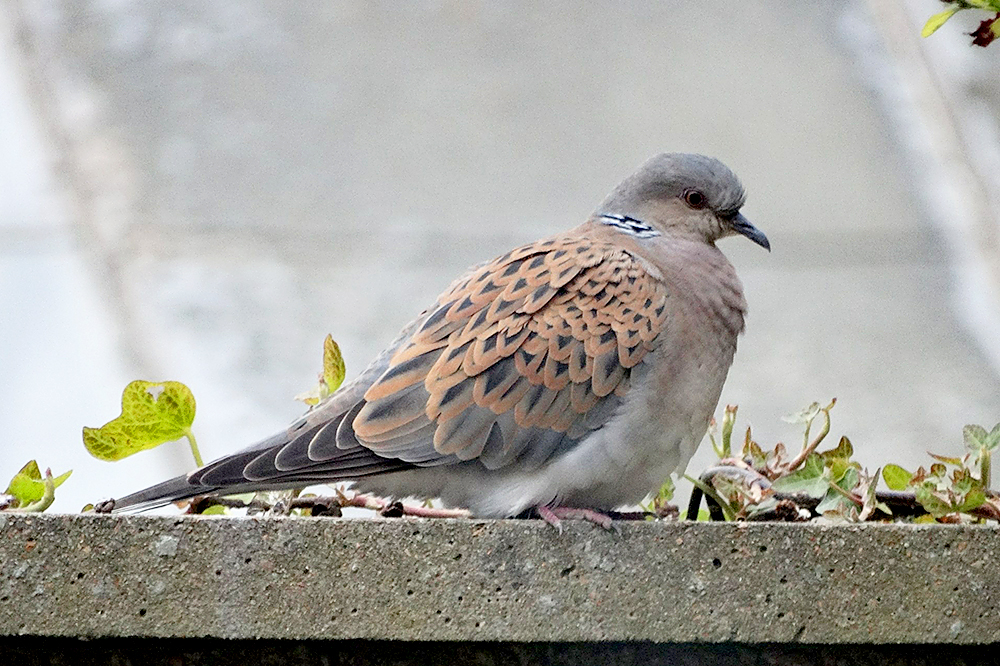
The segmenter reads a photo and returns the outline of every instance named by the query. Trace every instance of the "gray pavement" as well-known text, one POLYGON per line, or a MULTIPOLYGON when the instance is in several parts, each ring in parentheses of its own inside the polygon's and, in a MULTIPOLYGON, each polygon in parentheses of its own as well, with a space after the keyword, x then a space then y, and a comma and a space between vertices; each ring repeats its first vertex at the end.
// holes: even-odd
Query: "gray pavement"
MULTIPOLYGON (((116 495, 187 465, 181 444, 155 460, 142 455, 111 467, 83 454, 78 429, 113 418, 123 376, 182 380, 200 400, 196 429, 207 457, 223 454, 281 427, 301 410, 290 397, 312 385, 326 332, 338 339, 353 375, 461 270, 520 243, 577 224, 621 177, 654 152, 683 149, 718 156, 735 169, 750 192, 745 213, 772 238, 772 254, 733 239, 723 244, 745 281, 751 319, 721 400, 740 405, 762 442, 797 441, 798 433, 778 417, 835 395, 834 434, 849 434, 866 465, 917 464, 927 451, 957 452, 963 424, 1000 422, 1000 371, 990 363, 990 339, 956 309, 954 242, 934 223, 934 210, 915 183, 909 134, 870 75, 873 59, 894 57, 880 41, 878 2, 836 4, 777 2, 588 5, 439 3, 342 5, 254 2, 38 3, 21 0, 0 10, 9 27, 0 67, 20 73, 0 109, 19 103, 32 110, 4 123, 5 133, 36 132, 52 152, 41 166, 62 188, 68 253, 55 263, 79 271, 40 285, 29 277, 42 261, 11 242, 12 225, 0 221, 0 257, 9 275, 0 292, 22 321, 39 322, 41 312, 57 313, 45 329, 64 332, 67 343, 31 347, 35 334, 6 319, 0 333, 18 369, 5 392, 21 397, 34 368, 70 368, 65 381, 87 395, 87 412, 54 410, 50 403, 0 396, 0 421, 28 439, 0 443, 0 476, 12 474, 27 457, 77 470, 56 507, 69 511, 98 496, 116 495), (85 337, 73 323, 81 283, 94 300, 85 337), (858 29, 876 41, 859 49, 858 29), (85 369, 68 362, 91 358, 85 369)), ((7 169, 34 148, 0 151, 7 169)), ((29 187, 20 197, 41 206, 51 194, 29 187)), ((702 450, 691 469, 704 465, 710 452, 702 450)))

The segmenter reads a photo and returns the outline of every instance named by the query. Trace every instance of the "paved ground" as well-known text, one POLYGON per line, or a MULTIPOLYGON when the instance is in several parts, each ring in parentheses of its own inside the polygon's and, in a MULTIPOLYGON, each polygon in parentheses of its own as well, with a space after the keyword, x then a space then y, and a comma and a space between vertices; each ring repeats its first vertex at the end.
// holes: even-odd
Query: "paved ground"
MULTIPOLYGON (((68 511, 97 496, 118 494, 167 473, 166 456, 129 459, 113 468, 85 457, 78 429, 113 418, 123 377, 172 378, 188 382, 199 399, 198 431, 207 456, 219 455, 284 425, 300 411, 290 397, 313 383, 323 336, 332 331, 345 351, 349 372, 355 372, 462 268, 583 219, 611 186, 649 155, 662 150, 693 150, 721 157, 741 175, 751 196, 745 211, 772 239, 772 254, 735 239, 724 243, 746 284, 752 314, 722 401, 739 404, 763 442, 798 437, 779 417, 815 400, 839 397, 833 430, 850 435, 866 464, 917 464, 926 450, 957 451, 962 424, 1000 421, 1000 372, 989 363, 988 338, 956 310, 954 243, 935 223, 927 187, 915 178, 914 130, 895 115, 885 87, 894 70, 872 77, 873 65, 893 57, 880 41, 875 0, 830 6, 787 2, 731 3, 710 14, 701 5, 628 3, 582 10, 557 5, 440 3, 312 7, 230 2, 10 3, 0 12, 6 31, 0 50, 0 129, 26 141, 0 153, 1 169, 64 185, 57 231, 32 245, 12 243, 45 216, 30 212, 54 199, 50 185, 23 187, 0 208, 0 299, 18 315, 0 326, 6 391, 0 402, 0 421, 26 438, 0 444, 3 477, 32 455, 44 464, 77 469, 58 506, 68 511), (49 385, 60 389, 59 405, 42 397, 49 385)), ((171 470, 187 464, 177 444, 171 470)))

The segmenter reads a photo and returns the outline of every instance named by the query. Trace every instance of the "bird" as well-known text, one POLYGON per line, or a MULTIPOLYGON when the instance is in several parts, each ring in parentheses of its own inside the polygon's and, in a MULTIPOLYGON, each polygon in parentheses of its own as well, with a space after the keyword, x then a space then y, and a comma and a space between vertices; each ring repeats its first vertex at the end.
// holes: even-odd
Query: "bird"
POLYGON ((614 509, 638 503, 676 471, 684 469, 707 431, 743 331, 748 306, 736 271, 715 241, 740 234, 770 252, 769 239, 741 213, 746 194, 737 176, 718 159, 696 154, 664 153, 652 157, 611 191, 590 217, 573 229, 517 248, 465 272, 419 315, 360 374, 279 433, 185 474, 111 502, 115 510, 141 510, 200 495, 222 495, 350 480, 354 489, 390 498, 434 498, 483 518, 511 517, 533 511, 555 525, 563 517, 605 517, 614 509))

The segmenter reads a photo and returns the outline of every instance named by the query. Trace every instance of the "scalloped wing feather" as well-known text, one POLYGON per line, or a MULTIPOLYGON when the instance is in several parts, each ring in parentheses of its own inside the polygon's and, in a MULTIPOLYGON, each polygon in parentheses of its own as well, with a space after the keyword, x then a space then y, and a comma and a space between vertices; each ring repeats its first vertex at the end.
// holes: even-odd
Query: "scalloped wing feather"
POLYGON ((610 419, 628 388, 631 371, 641 363, 665 328, 668 294, 665 284, 634 255, 606 241, 564 235, 522 247, 477 268, 453 283, 407 341, 401 341, 383 374, 365 391, 365 403, 351 424, 358 441, 379 455, 401 457, 397 441, 403 441, 404 459, 426 464, 478 459, 490 469, 517 462, 534 468, 569 447, 610 419))

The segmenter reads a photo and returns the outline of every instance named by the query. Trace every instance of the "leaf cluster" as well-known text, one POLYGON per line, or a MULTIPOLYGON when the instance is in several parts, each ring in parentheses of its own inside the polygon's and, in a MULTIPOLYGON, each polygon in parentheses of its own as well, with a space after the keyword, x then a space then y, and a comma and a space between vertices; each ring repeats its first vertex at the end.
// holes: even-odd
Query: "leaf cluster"
POLYGON ((883 471, 883 479, 891 490, 912 492, 919 503, 935 520, 946 522, 956 522, 962 514, 969 514, 979 517, 1000 517, 1000 499, 990 493, 991 455, 1000 445, 1000 423, 989 432, 979 425, 969 425, 962 429, 966 453, 959 457, 952 457, 930 454, 936 461, 926 469, 921 466, 914 474, 897 465, 887 465, 883 471))
POLYGON ((931 454, 936 462, 913 473, 893 463, 871 474, 853 459, 855 449, 848 437, 841 437, 834 448, 819 450, 830 431, 830 411, 836 403, 835 399, 825 406, 815 403, 784 420, 803 426, 803 444, 793 455, 781 441, 767 450, 755 440, 748 426, 739 451, 734 455, 732 437, 737 411, 735 405, 724 408, 720 438, 715 420, 709 427, 709 437, 720 461, 693 481, 696 487, 687 518, 695 519, 702 495, 707 496, 710 513, 724 520, 809 520, 820 516, 827 521, 912 520, 924 522, 953 522, 1000 518, 1000 498, 989 490, 991 453, 1000 446, 1000 423, 991 430, 972 425, 964 427, 965 454, 957 458, 931 454), (879 491, 879 480, 884 481, 888 490, 879 491))
POLYGON ((50 469, 46 469, 44 477, 35 459, 31 460, 18 471, 11 480, 4 492, 0 497, 0 510, 10 510, 28 512, 41 512, 48 508, 54 500, 54 490, 64 482, 71 475, 72 469, 54 478, 50 469))
POLYGON ((942 0, 948 8, 930 17, 925 24, 921 33, 923 37, 928 37, 934 33, 956 14, 964 10, 980 10, 988 12, 994 15, 981 21, 978 27, 969 36, 973 37, 972 44, 978 46, 985 47, 989 45, 1000 36, 1000 0, 942 0))

